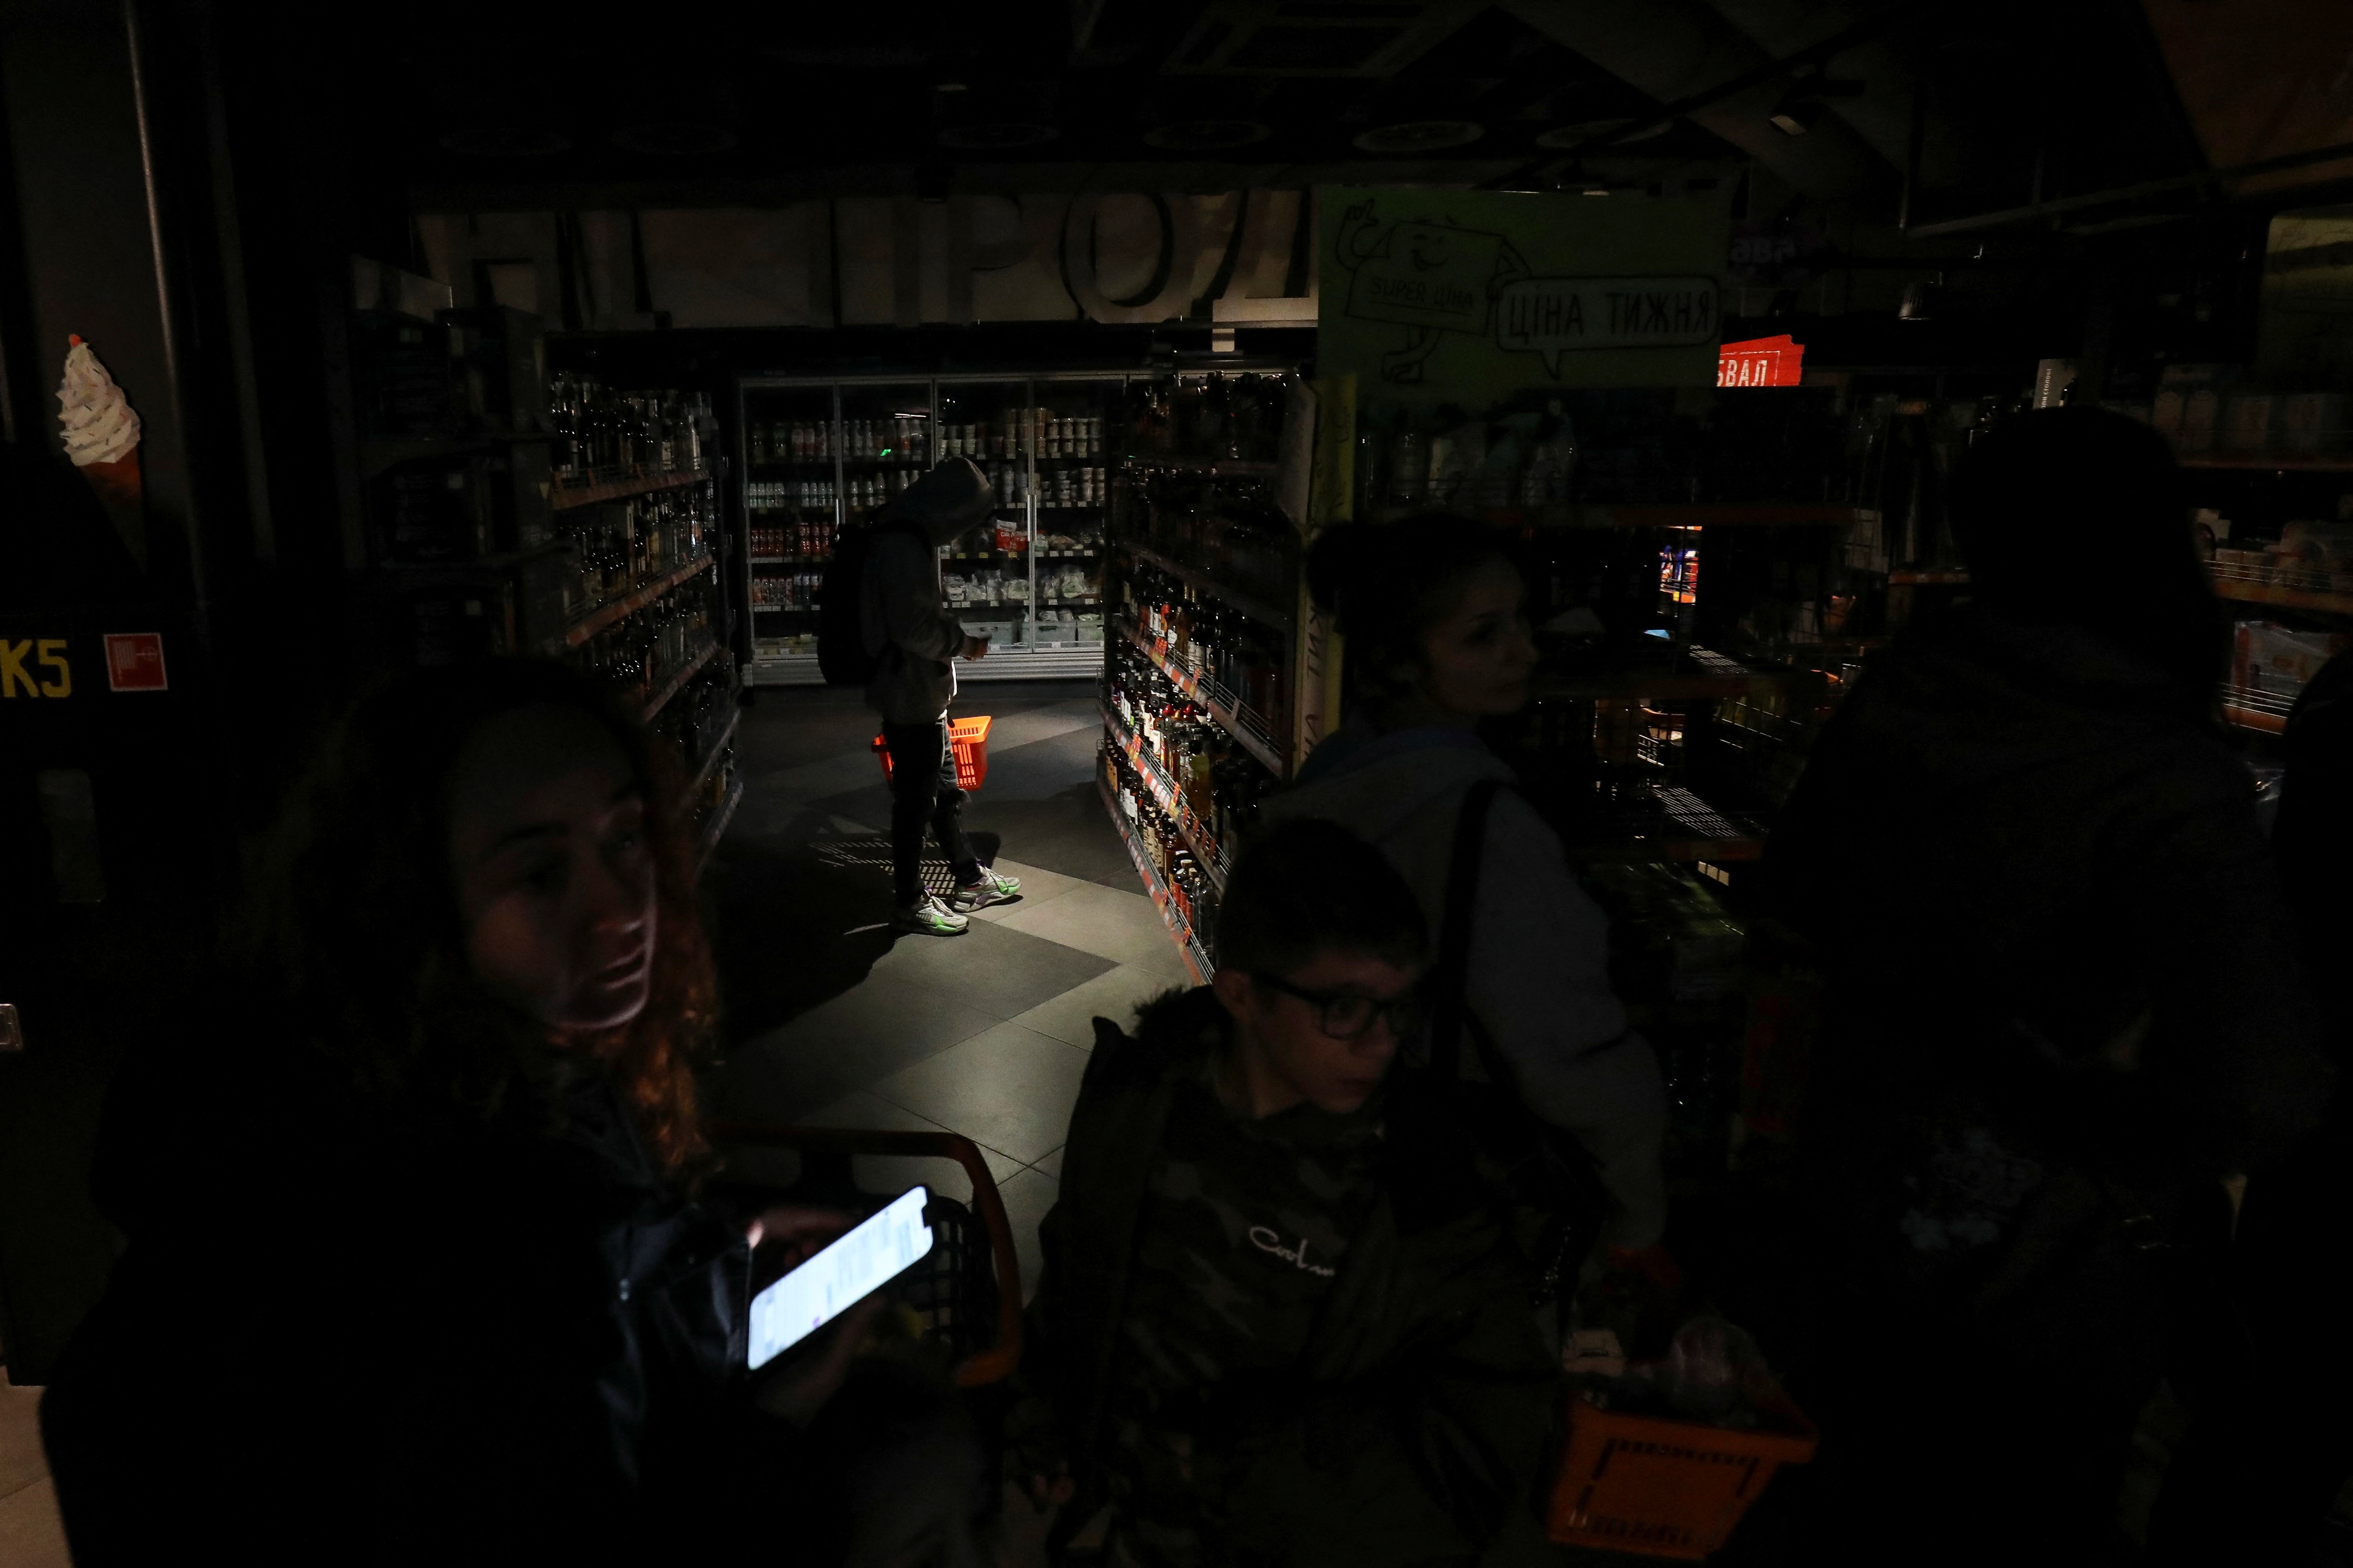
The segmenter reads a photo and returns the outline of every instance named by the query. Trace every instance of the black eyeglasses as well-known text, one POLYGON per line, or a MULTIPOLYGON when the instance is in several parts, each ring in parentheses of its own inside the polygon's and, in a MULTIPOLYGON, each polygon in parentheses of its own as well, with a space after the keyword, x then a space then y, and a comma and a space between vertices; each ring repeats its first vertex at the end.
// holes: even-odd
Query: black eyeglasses
POLYGON ((1385 1020, 1393 1037, 1401 1041, 1411 1037, 1425 1021, 1427 1005, 1419 985, 1387 1001, 1349 992, 1322 992, 1305 989, 1272 974, 1256 973, 1253 978, 1271 988, 1307 1003, 1317 1010, 1317 1025, 1327 1037, 1350 1041, 1366 1034, 1377 1019, 1385 1020))

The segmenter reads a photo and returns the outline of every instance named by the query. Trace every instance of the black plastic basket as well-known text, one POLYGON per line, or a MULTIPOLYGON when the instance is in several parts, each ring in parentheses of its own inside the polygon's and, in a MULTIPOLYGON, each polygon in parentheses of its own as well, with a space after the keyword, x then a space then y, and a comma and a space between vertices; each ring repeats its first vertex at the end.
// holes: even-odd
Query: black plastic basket
POLYGON ((892 1298, 923 1319, 926 1334, 947 1349, 958 1386, 976 1387, 999 1382, 1016 1369, 1021 1352, 1020 1280, 1009 1223, 995 1183, 976 1144, 955 1134, 734 1125, 714 1129, 714 1142, 723 1151, 788 1150, 800 1155, 800 1176, 787 1188, 766 1190, 785 1199, 864 1215, 878 1210, 897 1194, 871 1193, 857 1187, 850 1163, 858 1155, 952 1158, 965 1169, 974 1187, 970 1205, 934 1193, 924 1215, 935 1232, 935 1245, 922 1263, 892 1286, 892 1298))

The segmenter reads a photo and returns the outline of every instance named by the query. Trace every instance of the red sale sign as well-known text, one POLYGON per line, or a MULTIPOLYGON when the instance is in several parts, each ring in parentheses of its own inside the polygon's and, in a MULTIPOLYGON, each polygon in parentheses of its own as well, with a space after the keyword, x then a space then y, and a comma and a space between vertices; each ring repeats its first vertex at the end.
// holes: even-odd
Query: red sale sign
POLYGON ((1804 347, 1785 334, 1775 337, 1724 343, 1719 353, 1719 386, 1791 386, 1800 384, 1804 347))
POLYGON ((108 634, 103 637, 110 689, 116 691, 164 690, 169 689, 161 635, 157 633, 108 634))

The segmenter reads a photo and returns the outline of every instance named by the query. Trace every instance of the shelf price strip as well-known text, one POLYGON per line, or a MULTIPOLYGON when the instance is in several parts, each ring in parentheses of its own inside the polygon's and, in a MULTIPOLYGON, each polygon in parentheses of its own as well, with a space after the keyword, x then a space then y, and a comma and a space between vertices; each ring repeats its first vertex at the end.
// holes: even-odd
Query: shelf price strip
POLYGON ((1098 776, 1097 788, 1145 889, 1198 984, 1208 984, 1214 970, 1202 948, 1195 941, 1187 922, 1158 879, 1108 786, 1098 776))
POLYGON ((1144 747, 1141 737, 1129 729, 1106 705, 1101 709, 1107 726, 1116 739, 1122 754, 1133 764, 1156 803, 1176 820, 1180 836, 1209 878, 1214 889, 1222 896, 1224 889, 1223 856, 1220 849, 1161 771, 1152 753, 1144 747))
POLYGON ((1270 741, 1254 731, 1242 719, 1240 710, 1206 690, 1198 676, 1185 670, 1170 658, 1167 638, 1149 637, 1134 622, 1122 622, 1124 635, 1177 689, 1181 695, 1203 707, 1220 726, 1260 762, 1281 778, 1288 772, 1282 756, 1270 741))

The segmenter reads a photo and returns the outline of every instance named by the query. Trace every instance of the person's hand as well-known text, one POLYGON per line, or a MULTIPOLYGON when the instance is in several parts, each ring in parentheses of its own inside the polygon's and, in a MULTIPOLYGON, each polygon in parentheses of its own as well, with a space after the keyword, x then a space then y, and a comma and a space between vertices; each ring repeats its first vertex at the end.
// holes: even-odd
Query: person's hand
POLYGON ((805 1364, 781 1369, 754 1383, 754 1404, 766 1414, 805 1427, 841 1386, 851 1363, 863 1344, 869 1328, 883 1304, 881 1298, 870 1296, 843 1312, 823 1331, 829 1337, 821 1354, 805 1364))
POLYGON ((840 1211, 804 1205, 782 1205, 767 1208, 745 1223, 746 1242, 754 1248, 767 1243, 777 1247, 789 1267, 802 1262, 856 1223, 856 1216, 840 1211))
POLYGON ((1034 1508, 1040 1513, 1069 1502, 1076 1493, 1076 1486, 1067 1466, 1057 1468, 1051 1475, 1033 1474, 1024 1482, 1025 1490, 1034 1508))
POLYGON ((986 657, 990 647, 989 638, 967 634, 961 655, 966 659, 976 661, 986 657))

